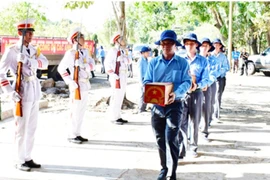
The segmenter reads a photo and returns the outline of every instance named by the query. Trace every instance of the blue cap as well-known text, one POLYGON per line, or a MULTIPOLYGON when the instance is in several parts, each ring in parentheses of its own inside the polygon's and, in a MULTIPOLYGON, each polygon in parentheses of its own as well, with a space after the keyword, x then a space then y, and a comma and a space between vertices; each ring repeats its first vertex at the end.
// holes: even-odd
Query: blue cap
POLYGON ((211 47, 208 52, 210 52, 214 50, 215 49, 211 42, 209 38, 205 37, 201 39, 200 42, 202 44, 205 42, 207 42, 211 47))
POLYGON ((214 44, 215 43, 219 43, 223 46, 224 46, 219 38, 215 38, 212 42, 214 44))
POLYGON ((156 45, 160 45, 161 41, 168 40, 173 40, 176 44, 176 46, 181 46, 181 43, 177 41, 177 37, 176 33, 172 30, 165 30, 165 32, 164 30, 160 36, 160 40, 156 41, 155 43, 156 45))
POLYGON ((151 51, 151 48, 146 46, 143 46, 140 51, 141 53, 151 51))
POLYGON ((193 33, 189 33, 185 35, 184 34, 183 41, 185 44, 185 40, 188 40, 195 41, 198 45, 197 49, 201 44, 197 39, 197 35, 193 33))

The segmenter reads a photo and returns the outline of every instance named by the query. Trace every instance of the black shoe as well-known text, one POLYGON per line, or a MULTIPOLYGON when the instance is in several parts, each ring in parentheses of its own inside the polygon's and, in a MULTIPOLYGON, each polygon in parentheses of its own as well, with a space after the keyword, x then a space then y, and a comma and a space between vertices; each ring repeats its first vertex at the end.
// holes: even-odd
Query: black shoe
POLYGON ((158 180, 166 180, 166 176, 167 176, 168 169, 161 169, 160 173, 157 179, 158 180))
POLYGON ((83 142, 87 142, 89 140, 80 136, 77 136, 76 138, 83 142))
POLYGON ((68 139, 70 143, 71 142, 77 144, 81 144, 83 142, 77 137, 75 138, 70 138, 68 139))
POLYGON ((128 121, 126 120, 121 119, 123 118, 118 118, 120 119, 116 120, 116 122, 121 123, 128 123, 128 121))
POLYGON ((41 165, 36 163, 32 160, 28 161, 27 161, 23 164, 25 164, 30 168, 41 168, 41 165))
POLYGON ((18 164, 17 163, 16 168, 22 171, 29 171, 32 169, 25 163, 23 164, 18 164))

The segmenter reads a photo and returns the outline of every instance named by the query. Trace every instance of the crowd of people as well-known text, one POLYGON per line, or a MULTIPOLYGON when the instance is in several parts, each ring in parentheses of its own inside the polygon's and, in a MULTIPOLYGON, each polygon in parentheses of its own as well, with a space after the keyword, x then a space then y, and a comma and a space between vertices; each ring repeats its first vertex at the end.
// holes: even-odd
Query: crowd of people
MULTIPOLYGON (((198 39, 196 34, 188 33, 183 36, 182 44, 177 39, 176 33, 171 30, 166 30, 161 33, 159 40, 154 43, 162 50, 162 54, 157 54, 156 48, 150 61, 151 48, 144 46, 140 51, 141 57, 138 61, 138 66, 140 89, 140 94, 138 106, 138 113, 147 112, 147 105, 144 101, 145 94, 144 85, 153 82, 169 82, 173 84, 173 90, 169 93, 168 103, 164 106, 153 104, 151 110, 151 122, 157 145, 162 168, 157 179, 162 180, 169 179, 176 180, 176 171, 178 164, 178 160, 189 156, 194 158, 198 157, 199 137, 208 142, 208 129, 212 122, 219 119, 222 97, 226 84, 226 74, 230 69, 228 60, 223 51, 224 45, 218 37, 212 41, 207 37, 198 39)), ((33 21, 26 20, 18 23, 17 28, 20 37, 18 43, 7 48, 0 62, 0 81, 3 92, 10 95, 13 101, 22 103, 22 116, 14 115, 16 123, 16 136, 17 168, 24 171, 28 171, 32 168, 40 168, 42 165, 35 163, 31 157, 39 110, 38 104, 41 94, 41 89, 39 81, 36 76, 36 70, 48 67, 48 61, 31 43, 34 34, 33 21), (6 72, 9 68, 13 74, 17 74, 17 66, 22 64, 22 80, 18 91, 11 85, 6 76, 6 72)), ((87 106, 88 92, 91 87, 89 79, 95 65, 94 61, 89 54, 88 50, 84 48, 84 37, 80 28, 76 28, 69 34, 68 41, 74 46, 66 52, 58 67, 58 71, 69 88, 70 92, 70 123, 68 141, 80 144, 89 140, 81 136, 81 128, 87 106)), ((98 57, 101 59, 101 73, 106 73, 111 86, 111 93, 108 117, 112 122, 118 125, 123 125, 129 122, 121 117, 121 108, 126 90, 128 73, 132 67, 132 58, 127 51, 125 42, 120 34, 116 34, 112 39, 113 46, 106 55, 101 45, 98 57)), ((238 58, 247 59, 248 55, 244 49, 242 53, 233 53, 236 70, 238 58)))

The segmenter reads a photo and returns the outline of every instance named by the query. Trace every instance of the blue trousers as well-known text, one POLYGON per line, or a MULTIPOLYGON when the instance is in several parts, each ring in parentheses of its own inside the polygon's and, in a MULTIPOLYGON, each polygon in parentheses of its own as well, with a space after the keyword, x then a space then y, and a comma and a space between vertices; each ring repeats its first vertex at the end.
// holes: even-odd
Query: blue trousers
POLYGON ((153 131, 155 136, 158 147, 159 153, 162 169, 162 171, 167 173, 166 177, 171 177, 171 179, 176 179, 176 171, 178 163, 179 147, 179 140, 178 138, 179 128, 182 112, 183 102, 175 102, 171 104, 164 107, 156 105, 153 106, 151 111, 152 115, 151 119, 153 131))

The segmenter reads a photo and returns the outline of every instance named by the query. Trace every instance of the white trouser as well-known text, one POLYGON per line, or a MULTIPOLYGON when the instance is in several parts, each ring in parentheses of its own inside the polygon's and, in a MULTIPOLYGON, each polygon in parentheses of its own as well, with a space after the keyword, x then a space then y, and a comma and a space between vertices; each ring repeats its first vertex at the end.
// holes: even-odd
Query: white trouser
POLYGON ((70 114, 69 133, 69 138, 74 138, 81 135, 81 128, 85 112, 87 107, 88 95, 88 91, 82 91, 80 92, 81 98, 81 100, 75 100, 74 97, 74 91, 70 93, 70 114))
POLYGON ((22 102, 22 109, 23 117, 21 117, 15 116, 15 110, 14 113, 15 121, 16 125, 15 140, 16 148, 18 156, 18 160, 17 158, 18 163, 22 164, 26 161, 32 160, 31 159, 31 153, 33 148, 34 142, 34 137, 37 125, 38 114, 39 110, 39 101, 36 101, 32 102, 22 102))
POLYGON ((115 84, 116 80, 112 77, 110 77, 111 90, 112 92, 110 99, 109 116, 110 119, 111 117, 111 120, 116 120, 120 118, 121 118, 121 109, 124 97, 126 91, 127 79, 127 73, 123 72, 120 71, 119 78, 120 76, 120 89, 116 89, 115 86, 115 84))

